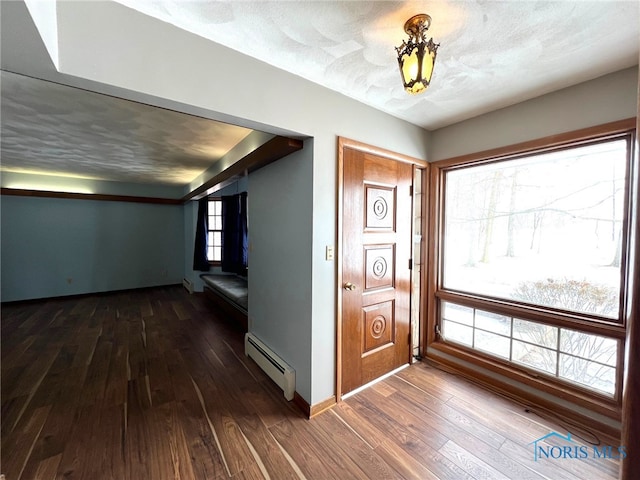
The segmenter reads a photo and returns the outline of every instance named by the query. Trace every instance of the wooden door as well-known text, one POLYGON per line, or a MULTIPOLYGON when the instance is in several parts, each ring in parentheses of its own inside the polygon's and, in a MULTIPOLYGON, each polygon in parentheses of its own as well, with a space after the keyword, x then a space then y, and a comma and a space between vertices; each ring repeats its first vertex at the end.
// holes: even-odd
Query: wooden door
POLYGON ((342 218, 341 359, 340 380, 341 394, 347 393, 409 362, 410 358, 410 267, 412 200, 411 190, 413 171, 412 165, 369 152, 344 146, 342 152, 343 163, 342 218))

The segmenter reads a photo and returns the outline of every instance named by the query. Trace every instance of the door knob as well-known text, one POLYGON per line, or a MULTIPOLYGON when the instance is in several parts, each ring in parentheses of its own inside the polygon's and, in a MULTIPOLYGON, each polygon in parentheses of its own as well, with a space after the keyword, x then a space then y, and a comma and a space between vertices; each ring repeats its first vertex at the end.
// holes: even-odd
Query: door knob
POLYGON ((343 286, 344 289, 350 291, 356 290, 357 286, 354 284, 350 282, 346 282, 343 286))

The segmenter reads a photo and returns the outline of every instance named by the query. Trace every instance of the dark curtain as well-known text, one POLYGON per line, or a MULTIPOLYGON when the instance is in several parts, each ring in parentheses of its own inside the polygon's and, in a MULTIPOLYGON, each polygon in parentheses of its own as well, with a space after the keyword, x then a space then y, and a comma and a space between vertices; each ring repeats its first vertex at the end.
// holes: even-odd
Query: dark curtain
POLYGON ((248 259, 248 240, 247 217, 247 192, 234 195, 222 197, 222 218, 223 222, 222 245, 222 271, 227 272, 231 272, 242 275, 247 275, 248 259))
POLYGON ((205 197, 198 201, 198 213, 195 239, 194 252, 193 269, 199 271, 209 271, 210 267, 207 257, 208 216, 208 198, 205 197))

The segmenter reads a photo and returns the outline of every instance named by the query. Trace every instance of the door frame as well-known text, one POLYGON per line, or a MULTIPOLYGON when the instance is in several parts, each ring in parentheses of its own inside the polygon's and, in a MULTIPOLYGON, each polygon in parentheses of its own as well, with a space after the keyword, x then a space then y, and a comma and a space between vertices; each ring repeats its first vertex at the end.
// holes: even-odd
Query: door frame
POLYGON ((367 144, 338 135, 337 190, 337 241, 335 250, 336 272, 336 334, 335 341, 336 349, 335 354, 336 362, 335 381, 336 402, 340 402, 342 398, 342 333, 343 321, 342 317, 343 273, 342 262, 343 258, 342 249, 343 234, 344 188, 344 149, 351 149, 373 154, 393 161, 410 164, 423 170, 423 189, 422 222, 423 239, 422 244, 423 265, 421 279, 421 315, 424 320, 424 287, 426 280, 426 256, 425 239, 428 213, 426 201, 428 197, 426 193, 429 165, 427 161, 367 144))

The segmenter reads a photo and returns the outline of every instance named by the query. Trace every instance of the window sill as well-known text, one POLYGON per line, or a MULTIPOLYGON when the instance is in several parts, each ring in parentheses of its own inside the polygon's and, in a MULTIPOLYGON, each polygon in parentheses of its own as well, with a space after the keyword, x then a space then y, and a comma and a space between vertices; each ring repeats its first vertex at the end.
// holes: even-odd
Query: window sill
POLYGON ((582 423, 590 425, 594 422, 598 423, 598 428, 603 432, 612 435, 619 435, 619 431, 615 430, 612 426, 596 420, 566 406, 561 406, 544 395, 532 395, 530 388, 552 395, 563 401, 570 402, 578 406, 600 414, 617 422, 621 420, 621 408, 619 399, 607 397, 544 375, 518 368, 511 364, 474 350, 441 341, 434 341, 429 346, 430 353, 425 354, 426 358, 437 362, 460 371, 463 375, 483 384, 488 387, 515 398, 525 404, 531 401, 546 409, 552 410, 582 423), (440 352, 459 359, 505 377, 504 381, 449 360, 445 356, 436 355, 440 352), (517 382, 522 385, 517 385, 513 381, 517 382))

